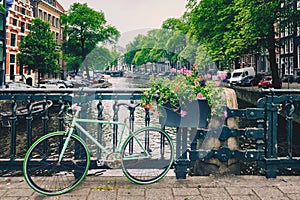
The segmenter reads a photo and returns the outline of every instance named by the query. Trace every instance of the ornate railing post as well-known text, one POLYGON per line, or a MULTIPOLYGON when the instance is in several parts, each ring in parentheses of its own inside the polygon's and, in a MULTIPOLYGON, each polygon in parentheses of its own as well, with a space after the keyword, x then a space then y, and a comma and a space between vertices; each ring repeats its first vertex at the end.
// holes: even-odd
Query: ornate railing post
MULTIPOLYGON (((113 150, 115 153, 117 143, 118 131, 118 126, 119 125, 115 124, 113 126, 113 150)), ((118 121, 119 118, 118 117, 119 107, 117 105, 118 101, 116 99, 113 106, 113 121, 118 121)))
POLYGON ((10 160, 14 160, 16 155, 16 126, 17 116, 16 112, 17 108, 17 104, 14 95, 13 98, 12 105, 11 110, 12 108, 12 113, 10 119, 11 124, 10 131, 11 132, 10 137, 11 137, 10 140, 11 144, 10 145, 10 160))
POLYGON ((29 148, 32 143, 32 120, 33 122, 32 107, 31 96, 28 96, 27 105, 27 111, 28 113, 26 117, 26 122, 27 138, 27 149, 29 148))
MULTIPOLYGON (((103 112, 104 106, 103 106, 101 98, 100 99, 98 102, 97 107, 98 112, 97 119, 99 120, 103 120, 103 112)), ((98 136, 98 141, 101 145, 102 144, 102 140, 103 130, 102 124, 98 124, 98 133, 97 138, 98 136)), ((97 158, 98 160, 101 159, 101 153, 102 153, 100 148, 98 148, 97 151, 97 158)))

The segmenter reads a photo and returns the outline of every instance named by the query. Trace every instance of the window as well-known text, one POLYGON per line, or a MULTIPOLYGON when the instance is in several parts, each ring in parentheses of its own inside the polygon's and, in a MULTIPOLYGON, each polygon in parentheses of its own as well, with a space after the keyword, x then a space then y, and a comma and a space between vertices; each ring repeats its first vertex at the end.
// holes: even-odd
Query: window
POLYGON ((297 1, 297 10, 300 10, 300 1, 297 1))
POLYGON ((43 18, 46 22, 47 18, 47 14, 48 13, 44 12, 44 18, 43 18))
POLYGON ((293 40, 294 39, 290 39, 290 53, 293 53, 293 49, 294 47, 293 44, 294 46, 293 40))
POLYGON ((49 23, 51 20, 51 16, 52 15, 48 14, 48 19, 49 23))
POLYGON ((59 27, 59 20, 60 19, 56 18, 56 27, 59 27))
POLYGON ((25 33, 25 22, 21 22, 21 33, 25 33))
POLYGON ((52 26, 56 25, 55 24, 55 18, 56 17, 52 16, 52 26))
POLYGON ((286 39, 285 44, 285 53, 288 53, 289 51, 288 39, 287 41, 286 39))
POLYGON ((10 54, 10 62, 11 64, 15 64, 15 58, 16 58, 15 54, 10 54))
POLYGON ((294 67, 294 57, 290 57, 290 72, 292 72, 294 67))
POLYGON ((23 8, 22 7, 21 12, 24 16, 26 13, 26 12, 25 8, 23 8))
POLYGON ((17 26, 17 19, 13 19, 13 25, 16 26, 17 26))
POLYGON ((10 46, 16 46, 16 34, 12 33, 11 32, 11 36, 10 40, 11 38, 10 42, 10 46))
POLYGON ((39 18, 43 19, 42 18, 42 9, 41 11, 39 8, 38 13, 39 18))

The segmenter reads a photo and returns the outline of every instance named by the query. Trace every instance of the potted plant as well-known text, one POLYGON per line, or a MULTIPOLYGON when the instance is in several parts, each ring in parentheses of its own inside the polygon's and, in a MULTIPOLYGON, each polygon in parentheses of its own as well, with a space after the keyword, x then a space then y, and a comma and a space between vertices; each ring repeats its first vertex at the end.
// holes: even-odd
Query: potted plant
POLYGON ((166 126, 183 127, 206 127, 211 116, 221 114, 222 94, 223 89, 220 85, 221 81, 213 81, 210 74, 203 75, 194 70, 190 70, 183 68, 179 70, 171 69, 172 72, 176 74, 173 79, 165 78, 151 77, 150 82, 151 82, 151 86, 149 90, 145 91, 144 96, 141 101, 143 106, 153 111, 156 116, 158 116, 161 124, 166 126))

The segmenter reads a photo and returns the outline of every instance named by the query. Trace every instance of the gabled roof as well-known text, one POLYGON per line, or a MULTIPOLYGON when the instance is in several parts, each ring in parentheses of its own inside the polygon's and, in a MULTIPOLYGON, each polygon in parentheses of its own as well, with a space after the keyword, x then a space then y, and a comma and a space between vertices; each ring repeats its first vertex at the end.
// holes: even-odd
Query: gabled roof
POLYGON ((65 12, 65 10, 61 4, 57 1, 56 0, 56 5, 57 9, 62 10, 60 11, 65 12))

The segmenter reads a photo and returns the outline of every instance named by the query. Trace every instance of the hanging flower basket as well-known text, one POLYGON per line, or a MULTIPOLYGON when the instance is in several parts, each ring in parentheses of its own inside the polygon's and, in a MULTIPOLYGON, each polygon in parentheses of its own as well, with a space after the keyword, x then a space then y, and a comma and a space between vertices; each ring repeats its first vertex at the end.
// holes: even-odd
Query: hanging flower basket
POLYGON ((206 99, 202 99, 200 100, 196 100, 189 102, 185 102, 183 108, 182 108, 177 109, 169 103, 159 106, 160 117, 159 118, 159 123, 164 126, 176 127, 180 127, 182 128, 186 127, 195 128, 204 128, 208 126, 209 120, 211 113, 211 109, 206 99))

